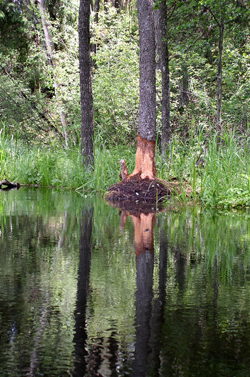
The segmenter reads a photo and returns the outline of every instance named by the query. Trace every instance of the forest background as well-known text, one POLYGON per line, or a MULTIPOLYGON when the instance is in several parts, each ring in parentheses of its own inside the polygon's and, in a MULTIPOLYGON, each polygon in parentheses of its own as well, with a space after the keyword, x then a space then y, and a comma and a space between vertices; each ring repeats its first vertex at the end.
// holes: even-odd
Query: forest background
MULTIPOLYGON (((46 1, 20 0, 14 1, 0 0, 0 179, 7 179, 25 184, 33 184, 76 189, 83 195, 105 192, 109 186, 119 180, 119 162, 122 157, 126 159, 129 172, 133 170, 135 155, 139 106, 139 38, 136 1, 94 2, 91 8, 91 33, 92 83, 94 114, 94 170, 83 168, 81 150, 81 107, 80 103, 78 21, 79 2, 75 0, 53 0, 46 1), (49 51, 44 26, 45 20, 52 44, 49 51)), ((158 177, 168 181, 176 179, 181 182, 188 182, 193 190, 193 199, 198 200, 208 206, 248 206, 250 202, 250 159, 249 155, 250 45, 249 30, 250 4, 243 0, 193 0, 180 1, 168 0, 166 4, 167 56, 169 71, 170 110, 168 134, 168 146, 166 155, 162 154, 161 141, 165 136, 162 132, 162 102, 160 62, 157 55, 157 119, 157 142, 156 165, 158 177)), ((177 199, 184 203, 189 200, 184 189, 177 199)), ((162 4, 155 3, 155 12, 162 4)))

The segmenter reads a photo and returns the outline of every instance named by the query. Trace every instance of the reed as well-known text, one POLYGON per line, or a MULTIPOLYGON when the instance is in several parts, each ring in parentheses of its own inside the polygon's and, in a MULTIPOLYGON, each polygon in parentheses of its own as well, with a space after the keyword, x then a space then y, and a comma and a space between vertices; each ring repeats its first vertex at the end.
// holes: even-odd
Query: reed
MULTIPOLYGON (((206 207, 250 207, 250 157, 249 153, 250 143, 249 139, 239 139, 232 133, 222 135, 219 149, 216 143, 216 135, 209 140, 204 140, 202 133, 193 137, 188 145, 180 140, 177 136, 174 136, 171 143, 168 157, 164 160, 157 151, 156 156, 156 164, 158 177, 167 181, 174 178, 180 180, 182 190, 178 193, 174 193, 176 199, 184 205, 191 201, 203 203, 206 207), (192 196, 187 197, 185 187, 187 183, 192 189, 192 196)), ((59 189, 73 189, 82 195, 93 195, 97 193, 103 193, 113 184, 119 181, 120 168, 119 163, 120 159, 126 159, 129 173, 133 171, 135 160, 135 147, 129 148, 122 146, 107 148, 101 139, 95 141, 95 169, 83 169, 80 148, 74 148, 70 150, 66 150, 61 147, 34 145, 28 145, 20 141, 7 139, 3 130, 0 135, 0 179, 6 179, 23 184, 55 187, 59 189)))
POLYGON ((187 146, 174 139, 171 147, 169 160, 165 164, 165 171, 163 178, 167 180, 171 178, 171 175, 176 176, 182 183, 188 181, 193 191, 192 198, 194 201, 198 200, 208 207, 250 207, 250 157, 249 152, 250 144, 248 139, 239 139, 233 133, 229 134, 224 133, 221 138, 221 143, 217 149, 216 134, 207 142, 198 137, 194 140, 192 145, 187 146))

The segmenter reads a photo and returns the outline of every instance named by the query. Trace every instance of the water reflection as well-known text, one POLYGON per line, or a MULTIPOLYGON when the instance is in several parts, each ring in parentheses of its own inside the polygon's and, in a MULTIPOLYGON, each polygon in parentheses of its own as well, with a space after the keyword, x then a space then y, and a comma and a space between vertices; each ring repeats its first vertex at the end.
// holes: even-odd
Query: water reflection
POLYGON ((134 226, 134 237, 136 261, 136 285, 137 289, 136 294, 136 312, 135 319, 136 335, 133 368, 133 377, 143 377, 147 375, 157 375, 160 365, 160 348, 161 344, 160 339, 163 320, 165 296, 167 263, 167 241, 165 233, 161 232, 160 243, 159 294, 153 301, 153 282, 154 260, 154 231, 156 215, 155 211, 153 212, 146 211, 134 212, 123 210, 121 212, 121 223, 120 228, 124 229, 127 216, 132 218, 134 226))
POLYGON ((73 376, 79 377, 84 375, 86 371, 86 364, 85 357, 87 356, 86 343, 87 336, 85 323, 86 319, 86 307, 89 289, 89 280, 91 261, 91 240, 93 216, 93 207, 88 207, 83 210, 80 225, 79 259, 77 290, 77 297, 75 315, 75 332, 73 341, 75 345, 75 359, 73 376))
POLYGON ((197 208, 184 211, 155 213, 148 208, 146 212, 112 208, 100 199, 88 201, 72 193, 61 193, 46 191, 15 190, 15 192, 0 192, 1 215, 0 258, 0 376, 9 377, 99 376, 103 377, 148 376, 210 376, 243 377, 249 375, 250 363, 250 214, 237 212, 225 214, 202 212, 197 208))

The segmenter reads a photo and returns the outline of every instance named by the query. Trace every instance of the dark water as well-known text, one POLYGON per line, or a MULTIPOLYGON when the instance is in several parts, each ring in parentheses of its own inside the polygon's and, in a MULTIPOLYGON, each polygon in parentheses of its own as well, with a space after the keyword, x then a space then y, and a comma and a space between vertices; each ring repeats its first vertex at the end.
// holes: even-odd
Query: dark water
POLYGON ((182 211, 166 211, 157 215, 120 211, 109 206, 99 198, 87 200, 75 193, 19 189, 19 191, 0 192, 1 231, 0 236, 0 377, 36 376, 136 376, 250 376, 250 212, 217 213, 190 208, 182 211))

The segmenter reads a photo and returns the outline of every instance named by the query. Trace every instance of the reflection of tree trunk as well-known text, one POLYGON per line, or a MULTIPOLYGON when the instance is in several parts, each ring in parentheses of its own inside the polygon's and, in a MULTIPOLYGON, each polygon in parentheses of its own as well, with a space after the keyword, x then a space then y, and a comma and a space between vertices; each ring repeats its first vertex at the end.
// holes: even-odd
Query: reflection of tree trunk
POLYGON ((153 295, 152 285, 153 283, 154 252, 154 235, 153 235, 155 220, 155 214, 141 214, 138 216, 132 216, 134 224, 135 230, 136 265, 137 273, 136 311, 136 333, 135 356, 133 368, 134 376, 137 377, 141 377, 146 375, 147 363, 147 356, 149 352, 150 323, 151 309, 151 303, 153 295))
MULTIPOLYGON (((49 57, 49 61, 52 67, 55 68, 55 61, 54 57, 55 49, 54 43, 48 26, 46 18, 47 18, 47 12, 46 7, 45 0, 39 0, 38 2, 43 28, 48 57, 49 57)), ((61 109, 59 111, 64 134, 65 144, 66 148, 68 148, 67 124, 65 112, 61 109)), ((60 86, 57 81, 58 80, 54 79, 54 85, 56 98, 59 104, 60 100, 60 96, 59 94, 60 90, 60 86)))
POLYGON ((66 229, 68 217, 68 213, 66 210, 64 217, 62 228, 62 230, 60 234, 58 244, 58 248, 61 248, 63 246, 65 238, 66 229))
POLYGON ((151 308, 151 303, 153 295, 152 285, 153 283, 153 270, 154 258, 153 249, 140 254, 136 256, 137 281, 136 304, 136 333, 135 356, 133 369, 135 377, 140 377, 146 375, 147 363, 147 358, 149 351, 150 324, 151 308))
POLYGON ((88 294, 89 282, 90 267, 91 261, 91 236, 92 230, 93 208, 83 209, 80 231, 79 261, 78 279, 77 292, 77 298, 75 314, 75 332, 74 336, 75 352, 75 364, 74 371, 73 375, 78 377, 85 375, 86 366, 85 357, 87 354, 85 347, 85 344, 87 336, 85 326, 85 319, 87 298, 88 294))
POLYGON ((185 285, 186 275, 187 265, 188 263, 187 254, 182 254, 179 246, 177 246, 175 253, 176 274, 176 280, 178 283, 180 293, 184 291, 185 285))
POLYGON ((154 231, 155 219, 155 215, 156 214, 152 213, 146 214, 142 213, 138 216, 131 215, 132 219, 133 219, 135 235, 135 242, 136 254, 137 256, 142 253, 144 253, 150 250, 154 250, 154 231))
POLYGON ((160 233, 160 244, 159 267, 159 290, 158 295, 153 302, 152 309, 151 325, 150 348, 151 351, 149 357, 149 376, 158 376, 161 363, 160 358, 160 352, 162 345, 162 329, 164 321, 164 310, 166 298, 166 292, 167 270, 168 248, 168 243, 166 231, 162 226, 160 233))
POLYGON ((214 318, 215 330, 217 327, 217 309, 218 291, 218 260, 217 255, 214 260, 214 282, 213 286, 214 294, 213 300, 214 314, 214 318))

